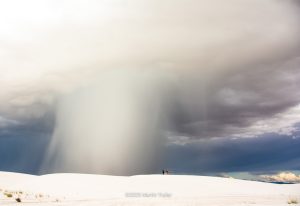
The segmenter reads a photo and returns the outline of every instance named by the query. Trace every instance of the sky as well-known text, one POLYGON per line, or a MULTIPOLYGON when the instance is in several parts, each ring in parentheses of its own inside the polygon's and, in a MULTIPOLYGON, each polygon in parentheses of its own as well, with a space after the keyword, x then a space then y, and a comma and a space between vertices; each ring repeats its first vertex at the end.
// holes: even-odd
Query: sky
POLYGON ((159 173, 163 167, 179 174, 247 174, 270 180, 285 177, 299 181, 300 161, 300 62, 300 5, 298 0, 231 0, 226 2, 197 0, 155 0, 151 1, 141 0, 71 0, 0 1, 0 170, 41 174, 56 172, 77 172, 126 175, 149 173, 159 173))

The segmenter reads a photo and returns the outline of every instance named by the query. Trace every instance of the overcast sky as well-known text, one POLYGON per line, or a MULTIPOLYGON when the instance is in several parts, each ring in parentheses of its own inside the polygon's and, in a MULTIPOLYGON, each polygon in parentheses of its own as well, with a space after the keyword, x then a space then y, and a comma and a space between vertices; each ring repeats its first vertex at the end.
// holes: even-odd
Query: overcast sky
POLYGON ((231 0, 226 2, 197 0, 160 0, 147 1, 142 0, 56 1, 37 0, 21 1, 14 0, 0 2, 0 162, 0 170, 34 173, 63 172, 85 172, 115 174, 133 174, 159 172, 164 166, 181 173, 266 172, 300 170, 300 52, 300 6, 298 1, 262 0, 231 0))

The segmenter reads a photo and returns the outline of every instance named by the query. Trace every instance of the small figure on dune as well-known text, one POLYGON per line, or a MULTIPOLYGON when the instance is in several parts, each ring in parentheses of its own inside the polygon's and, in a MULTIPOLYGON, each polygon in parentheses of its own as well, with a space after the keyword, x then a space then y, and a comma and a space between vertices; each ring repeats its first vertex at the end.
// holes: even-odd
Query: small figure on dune
POLYGON ((164 175, 168 175, 169 173, 169 171, 164 169, 162 171, 163 176, 164 175))

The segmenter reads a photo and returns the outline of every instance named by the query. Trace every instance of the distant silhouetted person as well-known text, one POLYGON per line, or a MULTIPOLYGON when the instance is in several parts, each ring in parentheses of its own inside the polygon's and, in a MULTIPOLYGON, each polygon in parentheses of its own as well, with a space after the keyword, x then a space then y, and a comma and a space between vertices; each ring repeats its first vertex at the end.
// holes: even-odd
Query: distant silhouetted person
POLYGON ((164 172, 167 174, 169 174, 169 171, 167 170, 164 172))
POLYGON ((162 174, 164 175, 165 174, 165 170, 162 170, 162 174))

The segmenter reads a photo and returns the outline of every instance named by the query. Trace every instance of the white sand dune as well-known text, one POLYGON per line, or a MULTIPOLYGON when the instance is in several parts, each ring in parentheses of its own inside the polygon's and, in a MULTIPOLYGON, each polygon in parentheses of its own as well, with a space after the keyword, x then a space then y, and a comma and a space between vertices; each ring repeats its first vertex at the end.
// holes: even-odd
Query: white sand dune
POLYGON ((29 175, 14 173, 0 172, 0 189, 13 193, 14 196, 10 198, 3 195, 0 198, 0 205, 34 205, 38 204, 49 205, 57 204, 58 205, 287 205, 291 199, 300 201, 300 184, 282 185, 217 177, 174 175, 142 175, 126 177, 122 176, 91 175, 87 174, 53 174, 38 176, 29 175), (18 204, 15 200, 16 197, 20 197, 22 202, 18 204), (17 190, 22 192, 17 194, 17 190))

